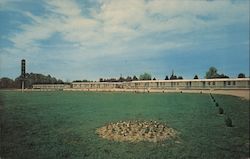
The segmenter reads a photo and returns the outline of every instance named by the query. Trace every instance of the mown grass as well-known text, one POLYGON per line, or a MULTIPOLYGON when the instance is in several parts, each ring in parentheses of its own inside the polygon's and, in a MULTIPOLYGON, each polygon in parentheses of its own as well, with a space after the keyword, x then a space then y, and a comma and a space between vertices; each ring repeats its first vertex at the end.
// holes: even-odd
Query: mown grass
POLYGON ((208 94, 164 93, 118 93, 78 92, 0 92, 1 140, 0 158, 20 159, 39 158, 43 159, 56 158, 122 158, 126 159, 133 158, 149 159, 156 158, 231 158, 245 158, 249 157, 249 101, 243 100, 232 96, 214 95, 215 99, 224 110, 224 115, 218 115, 218 108, 208 94), (165 122, 180 133, 178 141, 173 141, 169 140, 161 143, 154 143, 142 142, 136 143, 122 142, 115 142, 99 138, 95 132, 96 128, 100 127, 109 122, 116 122, 122 120, 156 120, 161 122, 165 122), (233 127, 226 127, 224 120, 226 115, 230 116, 233 122, 233 127))

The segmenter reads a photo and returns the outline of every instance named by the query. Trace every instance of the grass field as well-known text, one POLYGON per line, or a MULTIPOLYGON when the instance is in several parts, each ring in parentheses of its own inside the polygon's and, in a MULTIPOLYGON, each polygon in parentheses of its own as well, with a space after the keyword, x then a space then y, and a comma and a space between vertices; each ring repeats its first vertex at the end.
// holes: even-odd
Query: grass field
POLYGON ((241 99, 237 97, 221 95, 214 95, 215 99, 224 110, 226 115, 228 115, 232 118, 234 127, 226 127, 224 120, 225 115, 218 115, 218 109, 208 94, 164 93, 115 93, 109 92, 105 93, 91 92, 22 92, 0 91, 1 141, 0 158, 20 159, 43 158, 49 159, 56 158, 122 158, 126 159, 133 158, 149 159, 158 158, 211 158, 215 159, 230 158, 234 159, 239 158, 245 158, 249 157, 249 101, 241 99), (122 120, 156 120, 165 123, 180 133, 178 141, 168 140, 160 143, 138 142, 140 143, 118 142, 106 140, 101 138, 95 133, 96 129, 110 122, 116 122, 122 120))

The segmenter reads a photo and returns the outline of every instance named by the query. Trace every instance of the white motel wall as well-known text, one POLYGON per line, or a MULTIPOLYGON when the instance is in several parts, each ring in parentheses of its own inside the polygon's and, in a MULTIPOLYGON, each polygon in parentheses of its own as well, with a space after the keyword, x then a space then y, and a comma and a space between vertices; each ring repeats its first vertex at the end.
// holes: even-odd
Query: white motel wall
POLYGON ((33 86, 33 90, 71 90, 94 91, 107 91, 105 90, 112 91, 121 91, 125 90, 129 91, 129 90, 133 91, 140 90, 145 90, 149 91, 154 90, 212 90, 219 89, 223 90, 238 89, 242 89, 249 90, 250 86, 250 78, 237 78, 233 79, 227 78, 225 79, 203 79, 181 80, 148 80, 142 81, 120 82, 74 82, 70 84, 34 84, 33 86))

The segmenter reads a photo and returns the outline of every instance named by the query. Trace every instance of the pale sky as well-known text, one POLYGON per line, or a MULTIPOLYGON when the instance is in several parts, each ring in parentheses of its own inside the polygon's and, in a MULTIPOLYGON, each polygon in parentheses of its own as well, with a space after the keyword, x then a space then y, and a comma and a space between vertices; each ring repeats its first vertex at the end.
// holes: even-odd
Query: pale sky
POLYGON ((20 61, 24 58, 27 62, 27 72, 47 74, 66 80, 80 80, 84 79, 97 80, 101 77, 105 78, 112 77, 140 75, 146 71, 158 79, 164 79, 166 75, 170 75, 173 69, 177 76, 181 75, 187 79, 192 78, 196 73, 202 79, 210 66, 214 66, 218 69, 219 73, 223 73, 231 77, 235 77, 241 72, 249 76, 249 0, 219 0, 213 1, 169 0, 48 0, 0 0, 0 77, 6 77, 14 78, 20 75, 20 61))

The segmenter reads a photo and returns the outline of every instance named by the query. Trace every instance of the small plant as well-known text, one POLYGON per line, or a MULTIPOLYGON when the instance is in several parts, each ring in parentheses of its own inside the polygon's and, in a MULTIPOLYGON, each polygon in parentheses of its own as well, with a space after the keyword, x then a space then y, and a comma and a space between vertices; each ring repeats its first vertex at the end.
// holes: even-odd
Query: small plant
POLYGON ((216 102, 215 98, 214 100, 213 98, 213 102, 216 102))
POLYGON ((219 107, 219 114, 223 114, 224 112, 223 108, 219 107))
POLYGON ((219 105, 216 101, 216 107, 220 106, 219 105))
POLYGON ((225 123, 227 127, 232 127, 233 125, 232 124, 232 120, 228 115, 225 119, 225 123))

